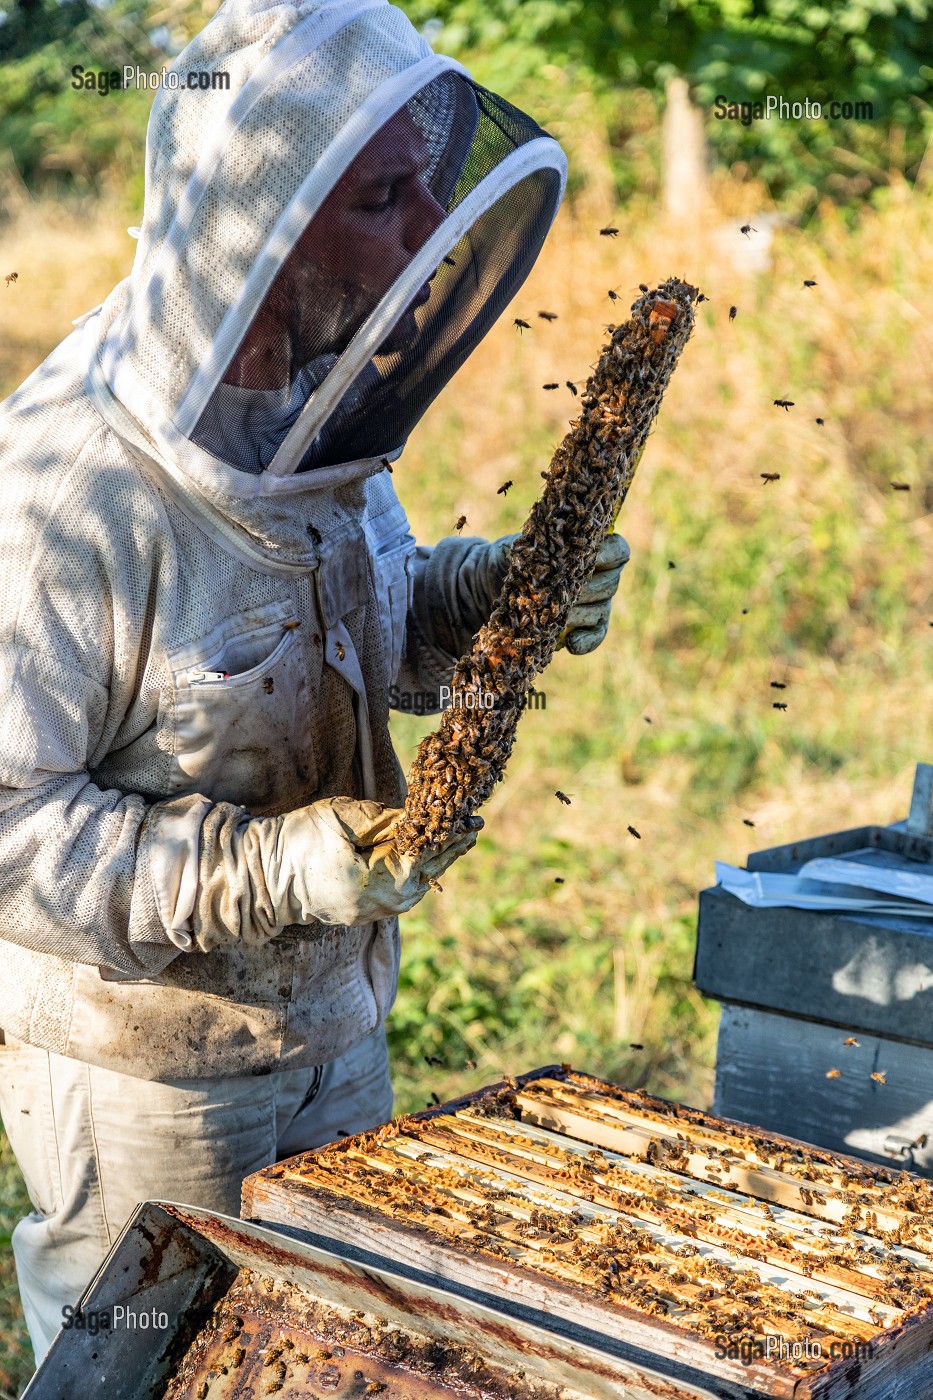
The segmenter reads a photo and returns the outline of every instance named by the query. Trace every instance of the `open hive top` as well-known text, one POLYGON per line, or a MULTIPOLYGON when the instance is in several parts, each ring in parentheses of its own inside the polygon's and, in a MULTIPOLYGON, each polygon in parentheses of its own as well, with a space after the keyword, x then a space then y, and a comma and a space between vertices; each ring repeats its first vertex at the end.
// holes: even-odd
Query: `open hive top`
POLYGON ((867 1369, 910 1333, 933 1326, 933 1182, 872 1166, 608 1084, 564 1068, 535 1073, 278 1165, 248 1180, 244 1201, 268 1220, 270 1195, 291 1196, 288 1220, 362 1243, 367 1237, 405 1258, 424 1235, 467 1263, 460 1276, 470 1278, 483 1260, 494 1261, 516 1301, 531 1297, 591 1326, 599 1313, 607 1335, 624 1335, 631 1321, 642 1345, 646 1324, 656 1332, 658 1351, 684 1356, 677 1339, 690 1338, 692 1358, 707 1355, 712 1373, 737 1374, 726 1362, 744 1349, 783 1377, 787 1383, 763 1394, 851 1394, 850 1390, 798 1388, 798 1380, 829 1375, 840 1357, 867 1369), (764 1352, 768 1337, 782 1343, 780 1352, 764 1352))
POLYGON ((387 1400, 488 1400, 492 1397, 520 1396, 522 1400, 554 1400, 551 1387, 519 1386, 513 1376, 507 1380, 467 1348, 410 1334, 358 1309, 350 1313, 331 1306, 289 1283, 243 1267, 188 1349, 164 1393, 164 1400, 238 1400, 275 1395, 278 1400, 358 1400, 378 1395, 387 1400))

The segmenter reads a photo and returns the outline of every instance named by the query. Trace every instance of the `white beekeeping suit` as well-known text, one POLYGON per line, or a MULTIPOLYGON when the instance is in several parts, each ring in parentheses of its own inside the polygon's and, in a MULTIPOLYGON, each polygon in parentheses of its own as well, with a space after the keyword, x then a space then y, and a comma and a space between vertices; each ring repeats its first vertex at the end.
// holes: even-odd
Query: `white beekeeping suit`
POLYGON ((3 555, 14 566, 0 612, 0 654, 5 682, 0 781, 0 938, 5 940, 0 1026, 22 1042, 149 1079, 252 1073, 332 1061, 382 1022, 396 992, 399 910, 409 907, 434 871, 409 872, 382 858, 380 808, 342 809, 325 799, 369 800, 396 810, 405 790, 386 727, 389 685, 434 688, 485 616, 494 595, 483 542, 452 540, 417 552, 387 470, 425 410, 506 306, 533 264, 559 205, 566 171, 562 151, 529 117, 473 83, 458 63, 433 53, 399 10, 382 0, 229 1, 172 65, 180 84, 156 95, 147 137, 145 206, 133 271, 5 404, 0 422, 3 555), (187 72, 229 73, 230 91, 187 91, 187 72))

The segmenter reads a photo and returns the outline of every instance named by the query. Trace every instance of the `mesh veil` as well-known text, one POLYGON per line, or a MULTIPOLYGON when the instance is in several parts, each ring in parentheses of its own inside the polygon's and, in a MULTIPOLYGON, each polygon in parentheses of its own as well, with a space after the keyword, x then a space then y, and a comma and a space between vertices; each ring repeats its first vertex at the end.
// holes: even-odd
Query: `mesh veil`
POLYGON ((287 255, 191 434, 193 442, 228 464, 256 474, 267 468, 281 474, 383 455, 403 445, 417 421, 504 309, 532 267, 557 209, 561 183, 558 169, 517 163, 524 146, 549 141, 532 119, 457 73, 443 73, 389 115, 339 176, 287 255), (437 252, 420 274, 416 260, 432 238, 437 252))

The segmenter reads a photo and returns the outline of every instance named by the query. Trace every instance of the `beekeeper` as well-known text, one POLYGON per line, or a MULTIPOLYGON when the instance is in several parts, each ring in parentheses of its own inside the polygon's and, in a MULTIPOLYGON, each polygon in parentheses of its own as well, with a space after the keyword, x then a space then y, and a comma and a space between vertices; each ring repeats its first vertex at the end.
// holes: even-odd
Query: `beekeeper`
MULTIPOLYGON (((392 1105, 383 1023, 397 991, 400 915, 477 839, 471 830, 417 861, 399 856, 391 839, 405 787, 388 731, 388 689, 436 692, 489 613, 506 568, 509 543, 451 538, 416 548, 388 469, 428 406, 503 311, 533 265, 562 198, 566 160, 554 139, 431 47, 387 0, 229 0, 171 66, 180 83, 156 94, 147 135, 144 212, 133 270, 0 409, 0 531, 8 581, 1 596, 0 1021, 0 1110, 34 1208, 12 1236, 20 1288, 35 1351, 41 1356, 139 1200, 165 1197, 236 1214, 242 1177, 279 1158, 388 1119, 392 1105), (187 90, 187 73, 229 73, 229 90, 187 90)), ((582 653, 601 641, 627 547, 608 542, 568 646, 582 653)))

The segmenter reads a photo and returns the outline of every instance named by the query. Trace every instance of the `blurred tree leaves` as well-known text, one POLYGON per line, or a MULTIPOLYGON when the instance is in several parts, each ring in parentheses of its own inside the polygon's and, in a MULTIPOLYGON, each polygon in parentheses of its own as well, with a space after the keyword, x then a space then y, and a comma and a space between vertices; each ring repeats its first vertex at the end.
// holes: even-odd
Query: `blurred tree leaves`
MULTIPOLYGON (((759 177, 790 213, 804 216, 827 194, 840 203, 856 203, 889 180, 892 171, 915 177, 933 126, 933 0, 849 0, 833 5, 806 0, 664 0, 653 6, 619 0, 401 0, 401 6, 437 49, 461 58, 480 80, 533 111, 544 124, 573 120, 571 98, 586 96, 614 151, 617 198, 655 193, 660 155, 656 132, 666 79, 676 73, 687 76, 696 102, 708 113, 707 133, 718 162, 759 177), (735 102, 760 100, 770 92, 792 101, 871 101, 874 121, 760 121, 747 125, 713 118, 712 105, 718 93, 735 102)), ((104 70, 130 63, 153 70, 166 61, 210 18, 218 0, 10 0, 0 0, 0 146, 30 186, 55 181, 94 191, 104 179, 120 185, 139 172, 151 93, 130 91, 104 97, 70 88, 72 64, 104 70)))
POLYGON ((630 3, 591 4, 590 0, 402 0, 404 8, 438 49, 464 57, 479 79, 516 96, 535 92, 535 79, 549 64, 563 70, 574 81, 594 83, 620 168, 616 176, 620 196, 627 194, 625 136, 632 91, 650 91, 659 103, 667 78, 679 73, 689 80, 695 101, 708 113, 707 133, 718 162, 756 174, 794 214, 810 212, 826 194, 843 203, 859 201, 896 172, 914 178, 933 130, 933 6, 929 0, 850 0, 825 6, 808 0, 664 0, 651 7, 630 3), (769 93, 792 102, 870 101, 873 121, 760 121, 749 124, 714 118, 711 107, 720 93, 731 102, 760 102, 769 93))

